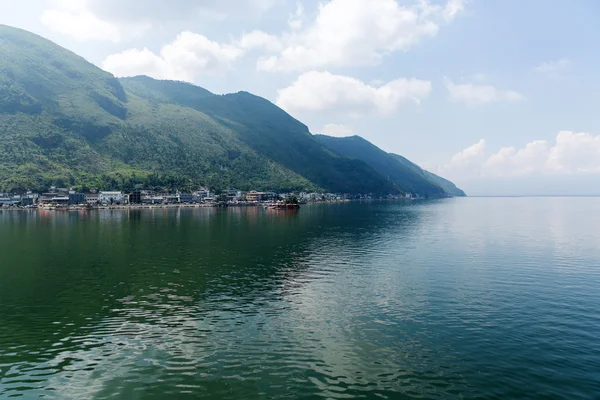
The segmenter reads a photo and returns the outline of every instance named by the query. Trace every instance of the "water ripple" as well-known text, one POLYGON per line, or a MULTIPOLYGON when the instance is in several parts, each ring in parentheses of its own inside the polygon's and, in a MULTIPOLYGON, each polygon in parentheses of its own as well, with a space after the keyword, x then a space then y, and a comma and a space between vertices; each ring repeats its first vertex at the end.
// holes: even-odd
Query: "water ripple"
POLYGON ((594 199, 453 199, 411 204, 377 203, 306 206, 298 214, 270 213, 258 209, 226 210, 171 210, 165 213, 123 211, 74 214, 0 214, 0 248, 3 259, 0 275, 0 398, 96 399, 275 398, 499 399, 504 398, 592 399, 600 393, 600 314, 596 311, 600 300, 600 202, 594 199))

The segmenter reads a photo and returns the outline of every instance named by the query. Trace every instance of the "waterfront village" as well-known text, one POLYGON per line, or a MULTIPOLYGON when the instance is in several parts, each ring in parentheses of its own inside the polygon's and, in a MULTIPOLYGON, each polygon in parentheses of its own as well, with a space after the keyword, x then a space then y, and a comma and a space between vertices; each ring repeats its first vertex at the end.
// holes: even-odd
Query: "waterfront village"
MULTIPOLYGON (((67 188, 52 187, 45 193, 35 193, 28 191, 23 194, 0 193, 0 209, 29 209, 33 208, 48 209, 112 208, 125 207, 149 207, 182 206, 206 207, 217 206, 245 206, 293 204, 304 204, 312 202, 323 202, 346 201, 357 199, 373 199, 371 194, 359 195, 324 193, 286 193, 264 192, 252 190, 247 192, 234 189, 227 190, 217 195, 205 187, 193 192, 182 192, 178 191, 166 193, 149 190, 136 190, 130 193, 126 193, 119 191, 100 191, 92 190, 86 194, 67 188)), ((395 199, 402 198, 413 199, 413 195, 407 194, 402 196, 391 196, 385 197, 395 199)))

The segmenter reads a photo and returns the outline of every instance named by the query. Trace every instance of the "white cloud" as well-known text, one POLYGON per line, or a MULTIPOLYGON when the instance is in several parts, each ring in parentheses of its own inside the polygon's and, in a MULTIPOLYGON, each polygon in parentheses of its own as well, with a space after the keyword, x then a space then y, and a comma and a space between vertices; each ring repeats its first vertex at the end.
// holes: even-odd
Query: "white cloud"
POLYGON ((484 174, 489 175, 502 176, 508 174, 512 176, 527 175, 538 172, 544 172, 547 168, 546 163, 549 155, 550 145, 547 141, 537 140, 526 144, 525 148, 519 149, 512 147, 508 147, 502 148, 492 155, 483 163, 482 167, 484 174))
POLYGON ((111 21, 99 17, 89 9, 90 2, 85 0, 55 0, 50 4, 54 7, 43 11, 40 17, 40 21, 48 28, 56 32, 69 36, 78 41, 110 41, 115 43, 143 35, 152 25, 147 22, 131 22, 120 25, 111 21))
POLYGON ((450 163, 438 169, 438 172, 456 180, 465 180, 483 178, 509 178, 518 177, 596 174, 600 175, 600 135, 593 135, 589 133, 575 133, 571 131, 560 131, 557 135, 554 144, 544 140, 537 140, 526 144, 523 148, 509 147, 504 147, 493 153, 487 153, 485 141, 481 140, 476 144, 454 155, 450 163))
MULTIPOLYGON (((372 65, 379 64, 385 55, 395 51, 407 50, 419 42, 422 38, 436 35, 442 21, 450 22, 464 7, 465 0, 451 0, 444 6, 432 6, 424 0, 412 6, 402 6, 395 0, 333 0, 320 4, 315 21, 304 30, 283 35, 282 40, 286 46, 279 54, 262 57, 257 64, 258 70, 273 71, 300 71, 333 66, 372 65)), ((298 29, 298 23, 293 25, 298 29)))
POLYGON ((449 0, 443 10, 443 16, 446 21, 450 21, 455 18, 456 15, 464 10, 466 1, 462 0, 449 0))
POLYGON ((426 81, 402 78, 391 81, 384 85, 379 87, 370 86, 357 79, 341 75, 336 75, 326 72, 311 71, 302 74, 289 87, 278 90, 277 105, 290 112, 299 111, 311 111, 315 112, 330 111, 359 115, 374 112, 385 114, 391 113, 405 103, 419 104, 420 100, 428 96, 431 91, 431 83, 426 81))
POLYGON ((162 47, 158 54, 152 52, 146 48, 140 49, 130 49, 114 54, 109 55, 101 65, 104 69, 118 76, 146 75, 160 79, 173 79, 193 82, 199 74, 222 72, 231 68, 232 64, 246 53, 253 51, 276 51, 282 47, 278 37, 271 35, 259 30, 254 30, 250 32, 242 34, 240 38, 231 42, 231 44, 214 42, 203 35, 187 31, 181 32, 174 41, 162 47))
POLYGON ((259 30, 254 30, 250 32, 243 34, 240 39, 236 43, 236 45, 245 50, 252 50, 256 49, 270 51, 276 51, 282 48, 282 44, 277 36, 271 35, 259 30))
POLYGON ((502 90, 490 85, 460 84, 456 84, 447 79, 445 83, 451 97, 454 101, 463 102, 469 106, 480 105, 492 102, 505 101, 512 102, 524 100, 526 98, 521 94, 512 90, 502 90))
POLYGON ((104 69, 118 76, 148 75, 155 78, 181 80, 193 82, 199 74, 222 72, 231 68, 232 64, 246 53, 253 51, 276 51, 282 47, 278 37, 271 35, 259 30, 254 30, 250 32, 242 34, 240 38, 231 42, 231 44, 212 41, 203 35, 187 31, 181 32, 174 41, 162 47, 158 54, 152 52, 146 48, 140 49, 130 49, 114 54, 109 55, 101 65, 104 69))
POLYGON ((230 45, 223 45, 210 40, 204 36, 187 31, 179 34, 173 42, 165 46, 160 50, 160 54, 156 54, 147 49, 132 49, 108 56, 102 64, 103 68, 117 76, 129 76, 143 74, 160 79, 168 79, 181 80, 193 82, 198 75, 204 73, 217 73, 229 69, 232 63, 244 53, 241 49, 230 45))
POLYGON ((86 3, 88 9, 101 18, 128 24, 134 21, 150 21, 160 25, 171 22, 180 22, 197 24, 204 21, 245 20, 251 20, 255 21, 261 18, 264 14, 277 6, 286 4, 284 0, 153 0, 61 0, 73 3, 86 3))
POLYGON ((561 131, 557 136, 555 145, 549 151, 549 155, 546 167, 554 171, 565 172, 600 172, 600 135, 595 136, 588 133, 574 133, 570 131, 561 131))
POLYGON ((453 165, 458 165, 462 166, 465 165, 469 165, 478 160, 485 155, 486 146, 485 142, 482 138, 479 142, 465 149, 458 153, 453 156, 451 161, 453 165))
MULTIPOLYGON (((197 24, 200 19, 219 20, 224 20, 228 18, 242 18, 246 19, 260 16, 277 5, 285 4, 280 0, 246 0, 242 2, 238 0, 172 0, 168 2, 161 0, 129 1, 115 0, 48 0, 49 9, 44 10, 40 17, 40 21, 51 30, 69 36, 78 41, 110 41, 116 43, 142 36, 155 24, 160 25, 168 21, 192 21, 197 24)), ((281 46, 270 45, 264 48, 272 53, 281 50, 281 46)), ((257 40, 256 34, 250 36, 247 40, 257 40)))
POLYGON ((345 125, 339 124, 326 124, 320 131, 320 133, 330 136, 337 137, 345 137, 352 136, 353 132, 351 128, 345 125))
POLYGON ((122 38, 118 27, 110 22, 99 19, 93 14, 86 10, 78 10, 74 11, 68 10, 47 10, 42 13, 40 20, 45 26, 54 31, 71 37, 79 41, 99 40, 104 41, 120 42, 122 38))
POLYGON ((555 77, 559 75, 567 69, 570 65, 570 61, 564 58, 557 61, 551 62, 545 62, 541 64, 534 69, 535 71, 543 74, 549 77, 555 77))
POLYGON ((132 49, 126 50, 120 53, 110 55, 102 62, 102 68, 120 77, 141 75, 145 75, 160 79, 173 79, 190 80, 185 78, 178 78, 167 61, 146 48, 140 49, 132 49))
POLYGON ((291 15, 290 16, 288 20, 288 25, 290 29, 296 30, 301 28, 303 24, 304 18, 304 8, 302 4, 303 3, 297 3, 297 6, 295 14, 291 15))

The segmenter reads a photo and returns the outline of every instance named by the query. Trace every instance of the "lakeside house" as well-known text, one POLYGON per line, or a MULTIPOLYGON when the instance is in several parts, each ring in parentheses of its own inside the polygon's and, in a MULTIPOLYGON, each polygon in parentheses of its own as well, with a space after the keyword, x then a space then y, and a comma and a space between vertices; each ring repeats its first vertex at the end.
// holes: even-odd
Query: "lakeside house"
POLYGON ((83 193, 79 193, 72 191, 70 191, 68 197, 68 204, 71 205, 77 205, 86 204, 87 200, 86 199, 86 195, 83 193))
POLYGON ((238 192, 236 189, 228 189, 224 194, 227 199, 227 201, 232 202, 236 201, 238 192))
POLYGON ((0 207, 5 205, 7 206, 16 205, 20 203, 20 197, 10 197, 5 195, 5 196, 0 197, 0 207))
POLYGON ((194 201, 194 196, 191 194, 193 193, 185 192, 179 193, 178 191, 178 202, 181 203, 193 203, 194 201))
POLYGON ((86 202, 91 205, 96 204, 99 202, 99 194, 97 193, 88 193, 84 196, 86 196, 86 202))
POLYGON ((63 205, 69 205, 69 201, 68 190, 65 194, 61 188, 60 194, 56 188, 55 190, 47 193, 42 193, 38 200, 38 203, 44 205, 44 204, 63 205))
POLYGON ((36 195, 29 194, 27 195, 21 196, 21 206, 26 207, 30 207, 34 206, 37 202, 38 196, 36 195))
POLYGON ((98 201, 103 204, 107 204, 124 203, 125 199, 125 195, 122 192, 118 191, 101 191, 99 194, 98 201))
POLYGON ((271 201, 277 199, 277 194, 273 192, 263 192, 251 191, 246 194, 246 201, 251 202, 258 202, 271 201))
POLYGON ((212 202, 216 201, 216 195, 207 188, 201 188, 197 191, 192 193, 193 198, 193 202, 212 202))
MULTIPOLYGON (((145 190, 137 189, 127 194, 120 191, 103 191, 97 192, 94 188, 88 193, 80 193, 73 189, 51 187, 47 193, 37 194, 30 191, 23 195, 4 193, 0 193, 0 207, 34 207, 38 205, 57 206, 96 205, 100 204, 105 205, 141 204, 150 205, 177 204, 192 204, 196 203, 217 204, 217 195, 206 188, 201 188, 194 192, 155 192, 151 190, 145 190)), ((295 198, 302 203, 325 201, 336 201, 354 199, 371 199, 371 194, 342 194, 314 192, 310 193, 303 192, 297 193, 278 193, 267 191, 258 191, 254 190, 246 192, 231 188, 219 194, 219 201, 226 202, 233 205, 253 204, 271 202, 280 199, 290 200, 295 198)), ((403 194, 399 196, 388 195, 384 198, 416 198, 414 194, 403 194)))
POLYGON ((154 193, 153 191, 149 190, 144 190, 146 191, 141 191, 140 198, 140 203, 143 204, 153 205, 160 204, 164 204, 165 202, 165 195, 158 193, 154 193))
POLYGON ((129 194, 129 196, 128 200, 129 204, 141 204, 142 202, 142 191, 140 190, 134 190, 133 192, 129 194))
POLYGON ((42 193, 37 201, 41 204, 48 204, 52 203, 52 200, 53 198, 58 196, 58 194, 51 191, 52 192, 42 193))

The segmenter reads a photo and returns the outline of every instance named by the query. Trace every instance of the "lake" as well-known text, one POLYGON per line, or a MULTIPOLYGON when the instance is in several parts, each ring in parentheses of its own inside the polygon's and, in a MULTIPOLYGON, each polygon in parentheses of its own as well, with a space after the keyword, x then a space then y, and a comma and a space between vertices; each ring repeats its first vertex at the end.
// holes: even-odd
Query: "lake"
POLYGON ((248 208, 212 209, 107 210, 87 212, 0 212, 0 398, 61 399, 319 399, 383 398, 394 399, 600 399, 600 198, 462 198, 419 202, 364 202, 306 205, 296 213, 248 208))

